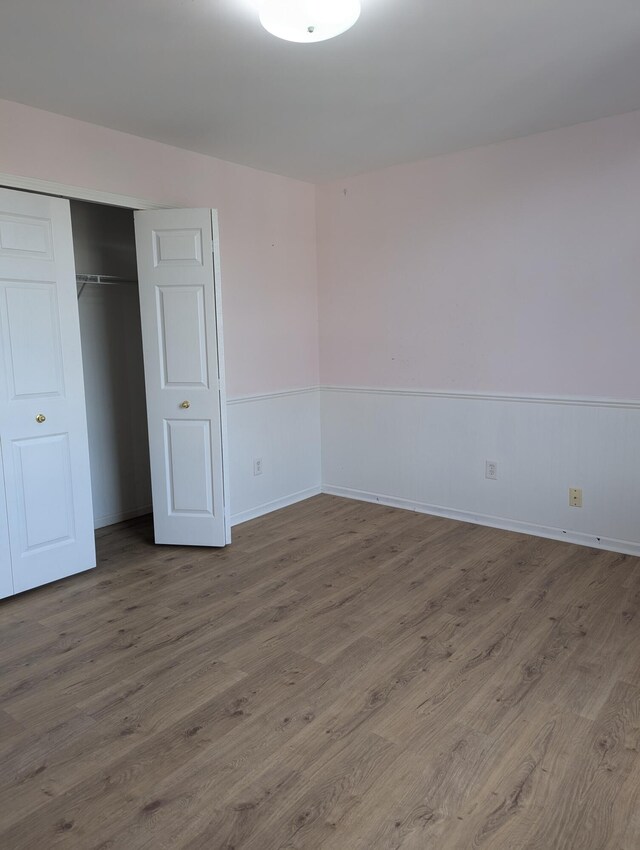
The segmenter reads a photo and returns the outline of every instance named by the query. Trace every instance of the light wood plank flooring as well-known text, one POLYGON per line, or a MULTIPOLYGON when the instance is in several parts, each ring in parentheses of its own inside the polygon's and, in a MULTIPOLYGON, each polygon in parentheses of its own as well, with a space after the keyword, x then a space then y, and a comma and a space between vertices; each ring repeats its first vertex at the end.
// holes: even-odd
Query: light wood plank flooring
POLYGON ((7 850, 65 848, 184 850, 465 850, 471 848, 538 850, 639 850, 640 842, 640 559, 326 496, 320 496, 234 529, 234 545, 224 550, 152 546, 149 520, 131 522, 99 533, 100 568, 0 604, 0 846, 7 850))

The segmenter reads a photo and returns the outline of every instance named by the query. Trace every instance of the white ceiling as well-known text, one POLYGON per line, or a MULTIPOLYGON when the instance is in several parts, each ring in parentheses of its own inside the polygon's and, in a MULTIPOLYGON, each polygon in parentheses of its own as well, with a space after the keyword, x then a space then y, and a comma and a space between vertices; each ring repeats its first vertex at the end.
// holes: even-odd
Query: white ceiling
POLYGON ((0 0, 0 97, 16 101, 259 168, 312 181, 322 181, 640 108, 640 0, 362 0, 362 17, 353 29, 334 40, 305 46, 280 41, 264 32, 257 21, 256 0, 0 0))

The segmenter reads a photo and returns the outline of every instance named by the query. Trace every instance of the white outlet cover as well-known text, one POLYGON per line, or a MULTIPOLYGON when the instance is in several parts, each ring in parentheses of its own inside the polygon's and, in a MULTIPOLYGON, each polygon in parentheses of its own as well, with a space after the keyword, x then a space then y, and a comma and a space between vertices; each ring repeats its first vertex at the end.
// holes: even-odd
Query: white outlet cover
POLYGON ((492 480, 497 480, 498 474, 497 462, 487 460, 485 464, 485 478, 492 480))

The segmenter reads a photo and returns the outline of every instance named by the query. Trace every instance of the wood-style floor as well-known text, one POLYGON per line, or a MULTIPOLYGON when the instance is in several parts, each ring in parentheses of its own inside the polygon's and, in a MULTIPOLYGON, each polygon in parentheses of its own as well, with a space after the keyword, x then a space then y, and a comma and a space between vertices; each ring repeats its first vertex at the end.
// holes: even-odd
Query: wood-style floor
POLYGON ((1 848, 39 850, 62 847, 164 850, 421 850, 512 849, 638 850, 640 846, 640 559, 326 496, 321 496, 234 529, 234 545, 222 551, 152 546, 148 519, 114 527, 99 534, 100 568, 0 604, 0 796, 1 848))

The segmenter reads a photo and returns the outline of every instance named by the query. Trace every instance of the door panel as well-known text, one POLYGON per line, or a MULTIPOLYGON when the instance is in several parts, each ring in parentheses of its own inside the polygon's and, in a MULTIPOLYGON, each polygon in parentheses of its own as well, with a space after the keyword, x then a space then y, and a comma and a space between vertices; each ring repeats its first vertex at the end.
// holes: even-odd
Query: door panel
POLYGON ((14 593, 25 590, 95 566, 95 555, 83 379, 70 216, 68 200, 0 189, 0 444, 6 505, 0 506, 0 526, 4 507, 14 593))
POLYGON ((22 282, 8 283, 4 288, 6 303, 7 331, 5 341, 11 399, 57 395, 64 395, 61 355, 59 313, 55 281, 42 282, 22 282))
POLYGON ((170 511, 172 515, 213 516, 213 497, 211 451, 211 430, 209 421, 166 421, 166 465, 169 472, 168 480, 170 489, 170 511))
POLYGON ((17 257, 23 259, 53 260, 53 245, 51 219, 26 216, 2 210, 0 214, 0 256, 9 257, 17 257))
POLYGON ((25 507, 20 513, 20 555, 24 555, 39 548, 65 544, 74 539, 74 504, 68 434, 61 434, 13 441, 15 480, 17 498, 25 507))
POLYGON ((155 536, 156 542, 190 545, 224 546, 226 542, 223 485, 221 416, 211 210, 147 210, 135 213, 136 234, 152 478, 155 536))
POLYGON ((203 266, 203 232, 201 228, 179 229, 153 230, 154 262, 155 267, 175 265, 180 266, 192 265, 203 266))
POLYGON ((159 321, 161 330, 159 337, 161 349, 162 387, 174 387, 209 386, 208 375, 206 333, 206 319, 204 287, 174 286, 157 287, 159 321))

